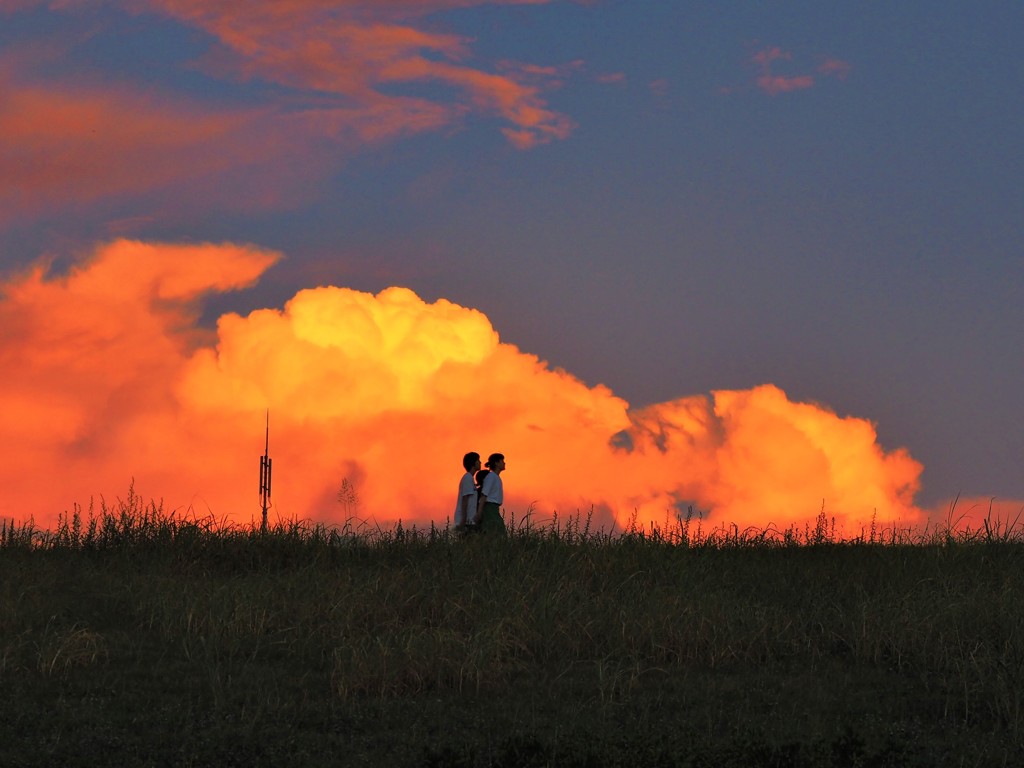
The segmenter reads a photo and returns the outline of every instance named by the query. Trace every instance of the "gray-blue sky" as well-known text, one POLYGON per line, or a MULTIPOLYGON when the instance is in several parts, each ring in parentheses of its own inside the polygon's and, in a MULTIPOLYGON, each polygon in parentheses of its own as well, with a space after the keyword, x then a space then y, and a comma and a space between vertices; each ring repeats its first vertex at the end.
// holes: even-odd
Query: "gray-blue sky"
MULTIPOLYGON (((925 466, 922 505, 962 494, 1024 499, 1024 354, 1024 70, 1017 46, 1024 8, 1011 2, 816 3, 622 2, 474 5, 440 2, 436 13, 401 19, 420 30, 465 37, 460 67, 537 83, 540 104, 573 122, 572 132, 523 151, 501 133, 510 123, 463 92, 453 80, 374 82, 377 92, 461 107, 460 115, 431 126, 377 137, 291 133, 288 128, 245 128, 252 146, 281 150, 263 164, 238 162, 215 174, 184 177, 165 168, 151 184, 74 187, 21 195, 17 142, 0 149, 0 197, 10 209, 0 220, 0 260, 11 269, 49 252, 63 259, 115 233, 156 240, 235 240, 280 249, 289 256, 254 289, 214 301, 207 313, 280 304, 300 288, 325 282, 376 291, 394 283, 483 310, 506 340, 639 405, 707 391, 776 383, 791 396, 875 421, 884 447, 906 446, 925 466), (554 68, 531 75, 520 64, 554 68)), ((223 65, 212 33, 173 15, 127 13, 116 6, 58 8, 0 1, 0 88, 33 86, 85 93, 125 92, 189 114, 308 110, 324 93, 223 65)), ((195 146, 217 158, 223 150, 199 137, 195 146)), ((140 176, 148 174, 146 151, 135 149, 140 176)))

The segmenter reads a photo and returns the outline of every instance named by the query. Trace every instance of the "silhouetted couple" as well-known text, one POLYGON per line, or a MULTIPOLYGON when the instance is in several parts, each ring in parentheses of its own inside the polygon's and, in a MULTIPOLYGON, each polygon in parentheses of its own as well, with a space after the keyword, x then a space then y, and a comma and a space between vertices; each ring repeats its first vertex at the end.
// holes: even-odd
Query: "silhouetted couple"
POLYGON ((484 468, 481 468, 481 456, 475 452, 470 452, 463 457, 463 466, 466 471, 459 484, 459 494, 455 514, 455 529, 460 532, 469 532, 478 531, 503 537, 507 535, 506 527, 501 514, 501 506, 503 502, 503 487, 500 474, 506 468, 504 454, 493 453, 489 456, 484 468))

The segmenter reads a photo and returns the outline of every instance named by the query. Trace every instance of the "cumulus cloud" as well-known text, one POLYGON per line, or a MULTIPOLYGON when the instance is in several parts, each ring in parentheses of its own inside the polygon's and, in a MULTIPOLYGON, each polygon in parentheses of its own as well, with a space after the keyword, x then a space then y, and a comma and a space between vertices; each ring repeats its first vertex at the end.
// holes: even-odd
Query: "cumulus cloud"
POLYGON ((442 300, 427 304, 408 289, 396 287, 374 294, 327 286, 300 291, 285 306, 224 315, 209 333, 195 325, 202 296, 249 285, 281 255, 239 245, 165 245, 118 241, 105 245, 64 276, 51 276, 43 263, 2 284, 0 406, 7 415, 0 427, 0 516, 48 522, 58 512, 93 495, 123 493, 132 477, 140 493, 244 522, 256 515, 258 466, 266 410, 270 411, 275 513, 338 522, 354 514, 385 524, 396 519, 444 522, 450 511, 464 451, 503 452, 508 456, 506 508, 520 516, 533 506, 539 515, 595 510, 600 523, 663 523, 692 506, 706 516, 706 525, 787 526, 815 518, 821 506, 847 530, 872 519, 915 524, 923 514, 912 503, 922 467, 903 450, 884 451, 870 421, 838 415, 819 405, 793 402, 776 386, 692 396, 635 410, 604 386, 591 387, 504 341, 481 312, 442 300), (342 506, 336 497, 344 480, 358 499, 342 506))

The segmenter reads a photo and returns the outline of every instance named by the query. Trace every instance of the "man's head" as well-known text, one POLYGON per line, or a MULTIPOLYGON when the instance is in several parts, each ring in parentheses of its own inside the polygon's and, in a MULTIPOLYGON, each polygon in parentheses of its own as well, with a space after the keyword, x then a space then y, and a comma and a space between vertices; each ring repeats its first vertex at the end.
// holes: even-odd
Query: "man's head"
POLYGON ((505 458, 503 454, 499 453, 491 453, 485 466, 492 471, 499 473, 505 469, 505 458))
POLYGON ((463 461, 463 466, 467 472, 475 472, 480 469, 480 454, 476 452, 470 452, 465 454, 463 461))

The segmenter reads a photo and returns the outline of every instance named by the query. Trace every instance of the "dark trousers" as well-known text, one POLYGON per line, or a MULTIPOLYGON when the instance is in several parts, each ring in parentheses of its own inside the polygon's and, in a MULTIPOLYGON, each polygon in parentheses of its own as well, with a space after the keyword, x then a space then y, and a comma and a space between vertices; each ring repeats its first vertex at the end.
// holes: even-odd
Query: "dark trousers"
POLYGON ((495 534, 504 538, 507 534, 506 526, 501 514, 499 505, 491 502, 486 502, 483 507, 480 528, 481 532, 487 534, 495 534))

